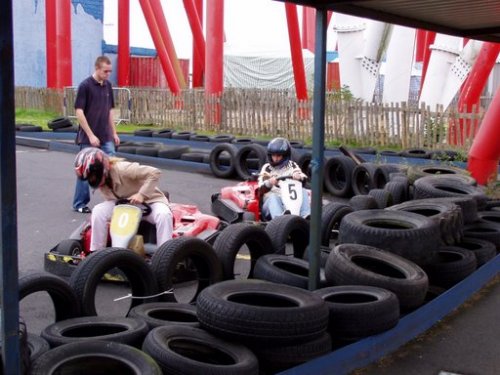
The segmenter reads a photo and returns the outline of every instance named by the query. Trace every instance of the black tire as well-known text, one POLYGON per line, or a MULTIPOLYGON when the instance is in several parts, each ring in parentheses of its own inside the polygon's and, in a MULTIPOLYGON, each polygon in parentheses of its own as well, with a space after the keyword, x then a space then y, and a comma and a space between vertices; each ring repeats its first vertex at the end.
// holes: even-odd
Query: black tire
POLYGON ((478 268, 496 256, 497 252, 495 245, 491 242, 477 238, 468 237, 464 237, 461 242, 455 244, 455 247, 458 247, 469 250, 473 252, 476 258, 478 268))
POLYGON ((135 130, 133 133, 134 136, 148 137, 152 137, 153 133, 153 130, 151 129, 138 129, 140 130, 135 130))
POLYGON ((329 158, 326 162, 324 168, 325 173, 324 178, 324 188, 331 194, 338 197, 351 197, 353 193, 352 187, 353 175, 353 171, 356 166, 355 162, 347 156, 340 155, 329 158))
POLYGON ((210 168, 214 176, 221 178, 228 178, 232 177, 235 173, 235 160, 237 152, 237 147, 229 143, 220 143, 213 148, 210 153, 209 160, 210 168), (227 165, 222 163, 222 156, 229 156, 227 165))
POLYGON ((161 129, 157 131, 155 131, 153 132, 152 137, 165 138, 171 138, 174 131, 171 129, 161 129))
MULTIPOLYGON (((264 280, 280 284, 283 284, 308 290, 309 284, 309 262, 305 260, 278 254, 268 254, 259 258, 256 263, 253 276, 256 279, 264 280)), ((320 287, 325 287, 325 282, 324 273, 320 271, 323 275, 320 279, 320 287)))
POLYGON ((137 147, 136 150, 136 154, 146 156, 153 157, 157 157, 158 155, 159 149, 156 147, 137 147))
POLYGON ((488 222, 492 224, 500 225, 500 212, 496 211, 479 211, 478 213, 478 217, 479 221, 483 221, 488 222))
POLYGON ((344 339, 354 339, 361 338, 383 332, 392 328, 398 323, 400 314, 398 297, 392 292, 385 289, 371 286, 359 285, 345 285, 343 286, 336 286, 319 289, 313 292, 320 296, 326 302, 330 312, 329 319, 329 333, 334 337, 338 337, 344 339))
POLYGON ((35 273, 31 273, 19 278, 18 284, 19 292, 19 301, 31 294, 39 292, 47 292, 49 295, 53 303, 55 312, 55 322, 81 316, 81 310, 79 301, 74 291, 66 281, 57 276, 44 272, 37 272, 35 273))
POLYGON ((42 356, 32 363, 30 375, 42 375, 71 374, 81 373, 90 374, 103 374, 103 371, 108 374, 149 375, 162 375, 161 369, 151 357, 142 351, 127 345, 112 342, 100 341, 90 341, 86 342, 77 342, 57 347, 48 351, 42 356))
POLYGON ((272 344, 302 342, 321 336, 326 330, 328 322, 328 309, 324 301, 318 296, 309 291, 285 285, 258 280, 229 280, 211 286, 200 293, 197 302, 197 311, 199 320, 203 328, 219 336, 247 343, 248 342, 272 344))
POLYGON ((410 212, 385 210, 367 210, 363 211, 356 211, 345 216, 340 224, 340 243, 352 243, 368 245, 388 251, 420 264, 424 264, 432 258, 440 244, 440 229, 438 224, 430 218, 410 212))
POLYGON ((184 146, 178 145, 180 146, 161 146, 163 147, 158 150, 158 154, 157 157, 161 158, 174 159, 178 159, 182 156, 181 155, 189 151, 189 146, 184 146))
POLYGON ((489 223, 484 221, 480 221, 464 225, 464 237, 470 237, 477 238, 492 242, 496 246, 497 252, 500 251, 500 226, 495 224, 489 223))
POLYGON ((336 245, 338 242, 339 228, 343 217, 349 213, 354 212, 351 206, 347 204, 336 202, 331 202, 322 207, 321 228, 321 244, 328 247, 332 245, 336 245), (330 242, 333 241, 333 244, 330 242))
POLYGON ((349 202, 348 203, 354 211, 367 210, 377 209, 378 207, 377 202, 374 197, 367 194, 362 194, 364 195, 356 195, 350 198, 349 202))
POLYGON ((388 191, 384 189, 371 189, 367 194, 373 197, 377 203, 377 208, 383 209, 385 208, 393 205, 393 201, 392 194, 388 191))
POLYGON ((44 129, 40 126, 36 125, 20 125, 18 131, 21 132, 42 132, 43 130, 44 129))
POLYGON ((428 264, 423 267, 428 276, 430 284, 441 287, 448 289, 466 277, 474 272, 477 267, 476 257, 472 251, 460 247, 450 246, 444 246, 439 249, 435 258, 428 264))
POLYGON ((414 199, 446 197, 460 197, 469 196, 475 199, 477 203, 478 210, 482 210, 486 203, 487 198, 483 191, 480 188, 463 183, 461 179, 453 176, 445 177, 430 176, 426 177, 422 177, 415 181, 414 186, 414 199))
POLYGON ((376 189, 380 189, 384 188, 387 183, 390 179, 390 173, 397 173, 402 171, 404 167, 399 164, 379 164, 376 169, 373 176, 374 185, 376 189))
POLYGON ((241 180, 245 180, 249 179, 254 172, 258 172, 267 161, 267 154, 266 150, 263 146, 256 144, 251 144, 245 145, 239 149, 235 157, 236 161, 235 167, 238 175, 241 180), (258 165, 256 169, 251 169, 247 161, 250 157, 256 157, 258 160, 258 165))
POLYGON ((209 138, 209 141, 213 143, 230 143, 236 138, 232 135, 224 134, 219 135, 213 136, 209 138))
POLYGON ((163 299, 167 301, 178 301, 175 292, 175 279, 178 269, 178 265, 182 263, 189 265, 189 271, 196 275, 197 281, 197 287, 191 301, 182 301, 187 303, 193 302, 201 291, 208 286, 222 280, 222 271, 221 264, 211 245, 201 239, 194 237, 179 237, 168 241, 163 244, 156 250, 151 259, 151 267, 158 283, 159 289, 162 291, 172 290, 173 292, 166 295, 163 299))
POLYGON ((251 144, 255 141, 254 140, 253 138, 246 138, 242 137, 244 138, 236 138, 231 142, 240 145, 246 145, 251 144))
POLYGON ((181 160, 188 161, 192 162, 203 163, 204 159, 205 153, 199 152, 184 152, 180 157, 181 160))
POLYGON ((116 342, 129 345, 140 348, 143 341, 148 332, 148 327, 145 321, 140 319, 121 317, 107 317, 89 316, 85 317, 74 318, 54 323, 44 328, 41 333, 41 337, 49 343, 52 348, 66 344, 78 342, 99 340, 116 342))
POLYGON ((196 313, 196 308, 193 304, 170 302, 157 302, 155 303, 146 303, 132 308, 128 314, 128 317, 144 320, 147 323, 149 330, 160 326, 171 325, 178 325, 194 327, 200 327, 196 313))
POLYGON ((436 198, 423 199, 407 201, 407 202, 389 207, 388 210, 404 211, 419 214, 430 218, 436 222, 440 228, 442 243, 450 245, 461 240, 464 226, 462 212, 461 208, 453 202, 436 198))
POLYGON ((388 191, 391 194, 392 198, 393 204, 399 204, 404 202, 408 200, 409 188, 407 183, 406 185, 403 181, 399 181, 395 180, 397 181, 390 181, 384 186, 384 190, 388 191))
POLYGON ((55 247, 55 251, 60 254, 63 255, 75 256, 79 256, 83 250, 82 244, 80 240, 70 239, 65 239, 67 240, 63 240, 55 247))
POLYGON ((74 133, 78 132, 78 126, 74 125, 70 125, 72 126, 62 128, 54 129, 53 128, 53 132, 64 133, 74 133))
MULTIPOLYGON (((413 165, 408 169, 407 174, 409 179, 412 184, 418 179, 422 177, 433 176, 449 176, 460 175, 468 177, 467 171, 461 168, 450 166, 431 164, 426 164, 422 165, 413 165)), ((469 177, 470 184, 473 185, 475 184, 475 180, 471 177, 469 177)))
POLYGON ((429 151, 424 149, 416 148, 412 148, 401 151, 400 156, 402 157, 406 157, 424 159, 429 159, 430 157, 429 151))
POLYGON ((248 277, 251 279, 255 263, 260 256, 273 252, 273 245, 266 231, 261 227, 253 224, 245 223, 237 223, 228 226, 218 235, 214 243, 213 248, 222 264, 223 278, 226 280, 235 278, 235 263, 238 253, 243 246, 248 247, 250 258, 250 267, 248 277))
POLYGON ((185 131, 180 131, 178 132, 174 132, 171 137, 173 139, 185 140, 189 140, 191 136, 196 135, 196 133, 195 132, 185 131))
POLYGON ((361 195, 368 194, 369 190, 376 188, 374 181, 374 176, 376 171, 378 167, 376 164, 372 163, 365 162, 358 165, 353 169, 352 176, 352 190, 355 195, 361 195))
POLYGON ((355 244, 342 244, 335 247, 330 254, 325 269, 325 275, 328 282, 332 285, 365 285, 378 287, 389 290, 397 295, 401 309, 408 310, 420 306, 424 301, 429 283, 428 278, 424 270, 412 262, 395 254, 370 246, 355 244))
POLYGON ((137 146, 118 146, 117 151, 121 153, 136 154, 137 146))
POLYGON ((258 345, 250 347, 259 360, 259 367, 264 374, 274 374, 310 361, 316 358, 330 353, 332 349, 332 341, 329 333, 325 333, 313 340, 294 344, 287 344, 275 346, 258 345))
POLYGON ((292 244, 293 248, 293 256, 297 258, 301 258, 309 241, 309 223, 302 217, 294 215, 283 215, 275 218, 267 223, 265 230, 271 240, 273 248, 272 252, 276 254, 287 254, 286 246, 289 241, 292 244))
POLYGON ((47 125, 49 129, 55 130, 57 129, 61 129, 74 126, 73 125, 73 124, 69 118, 65 117, 59 117, 47 122, 47 125))
MULTIPOLYGON (((95 304, 96 289, 100 281, 106 272, 114 268, 116 268, 122 272, 128 280, 133 296, 140 297, 154 296, 157 292, 157 284, 153 272, 143 258, 139 255, 129 250, 111 247, 97 251, 84 259, 73 272, 68 282, 75 292, 82 306, 82 313, 88 316, 97 315, 95 304)), ((152 302, 151 300, 134 298, 131 303, 131 307, 146 302, 152 302)))
POLYGON ((50 345, 46 340, 39 336, 31 333, 27 333, 27 342, 29 353, 29 359, 31 363, 49 350, 50 350, 50 345))
POLYGON ((232 375, 255 375, 259 373, 259 367, 257 358, 249 349, 239 344, 223 340, 199 328, 180 326, 164 326, 153 329, 147 336, 142 347, 143 351, 151 356, 160 366, 165 374, 175 374, 192 375, 209 374, 232 375))

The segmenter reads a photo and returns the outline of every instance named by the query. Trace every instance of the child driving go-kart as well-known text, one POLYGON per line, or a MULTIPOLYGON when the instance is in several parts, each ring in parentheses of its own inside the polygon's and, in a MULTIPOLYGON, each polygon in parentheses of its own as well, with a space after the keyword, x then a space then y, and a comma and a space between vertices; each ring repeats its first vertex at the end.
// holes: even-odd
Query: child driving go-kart
POLYGON ((291 160, 291 146, 288 140, 279 136, 270 141, 267 147, 268 163, 264 164, 259 174, 258 182, 259 190, 263 193, 262 216, 267 220, 271 220, 278 216, 285 214, 296 214, 308 219, 310 215, 310 204, 307 193, 302 184, 307 177, 301 170, 297 163, 291 160))

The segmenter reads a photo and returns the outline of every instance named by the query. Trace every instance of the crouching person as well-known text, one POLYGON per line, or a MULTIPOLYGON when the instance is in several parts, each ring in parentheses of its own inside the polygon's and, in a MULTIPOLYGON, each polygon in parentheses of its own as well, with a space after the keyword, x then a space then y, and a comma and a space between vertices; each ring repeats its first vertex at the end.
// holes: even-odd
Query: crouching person
POLYGON ((90 250, 93 251, 107 247, 108 227, 116 201, 120 199, 128 199, 131 204, 137 204, 148 203, 153 211, 142 219, 156 225, 157 242, 158 246, 171 239, 173 230, 173 216, 169 206, 169 202, 165 195, 158 187, 159 180, 161 173, 159 169, 134 162, 129 162, 119 158, 109 156, 99 149, 94 147, 82 149, 77 155, 75 161, 75 169, 77 177, 88 182, 91 188, 100 190, 105 201, 95 206, 91 215, 91 239, 90 250))

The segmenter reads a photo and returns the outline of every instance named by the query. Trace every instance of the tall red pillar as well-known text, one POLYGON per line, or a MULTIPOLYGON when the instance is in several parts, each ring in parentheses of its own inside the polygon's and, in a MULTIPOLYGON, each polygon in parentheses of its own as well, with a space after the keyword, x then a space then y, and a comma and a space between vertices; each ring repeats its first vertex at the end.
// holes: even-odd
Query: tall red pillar
POLYGON ((130 86, 130 0, 120 0, 118 3, 118 65, 118 72, 117 76, 118 86, 130 86))
POLYGON ((47 88, 61 88, 72 85, 72 56, 71 33, 71 4, 70 0, 46 0, 45 4, 46 18, 46 52, 47 82, 47 88))
POLYGON ((422 88, 424 83, 427 70, 431 54, 430 46, 434 43, 436 35, 436 33, 435 32, 427 31, 426 34, 424 48, 423 62, 421 80, 420 84, 420 88, 422 88))
POLYGON ((203 74, 205 59, 205 39, 203 35, 203 0, 184 0, 184 5, 193 36, 192 70, 192 87, 203 87, 203 74))
POLYGON ((208 98, 206 112, 208 116, 207 119, 210 124, 217 125, 221 123, 221 116, 220 105, 211 100, 221 96, 223 92, 223 49, 224 33, 223 29, 224 19, 224 0, 209 0, 207 4, 206 56, 205 61, 205 91, 208 98))
POLYGON ((298 22, 297 6, 294 4, 286 2, 285 7, 287 21, 292 62, 295 83, 296 95, 299 100, 308 100, 306 76, 302 52, 302 47, 298 22))

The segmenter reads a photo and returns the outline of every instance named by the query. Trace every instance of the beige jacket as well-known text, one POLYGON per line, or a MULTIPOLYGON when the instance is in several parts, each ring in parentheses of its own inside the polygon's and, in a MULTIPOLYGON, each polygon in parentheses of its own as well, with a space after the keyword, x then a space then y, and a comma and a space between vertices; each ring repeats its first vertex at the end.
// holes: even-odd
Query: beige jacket
POLYGON ((146 203, 162 202, 169 205, 168 199, 158 187, 159 179, 162 172, 158 169, 150 166, 142 165, 136 162, 131 162, 119 160, 117 161, 112 161, 109 174, 111 178, 112 184, 111 189, 108 185, 103 186, 99 189, 105 200, 126 199, 138 192, 143 196, 146 203))

